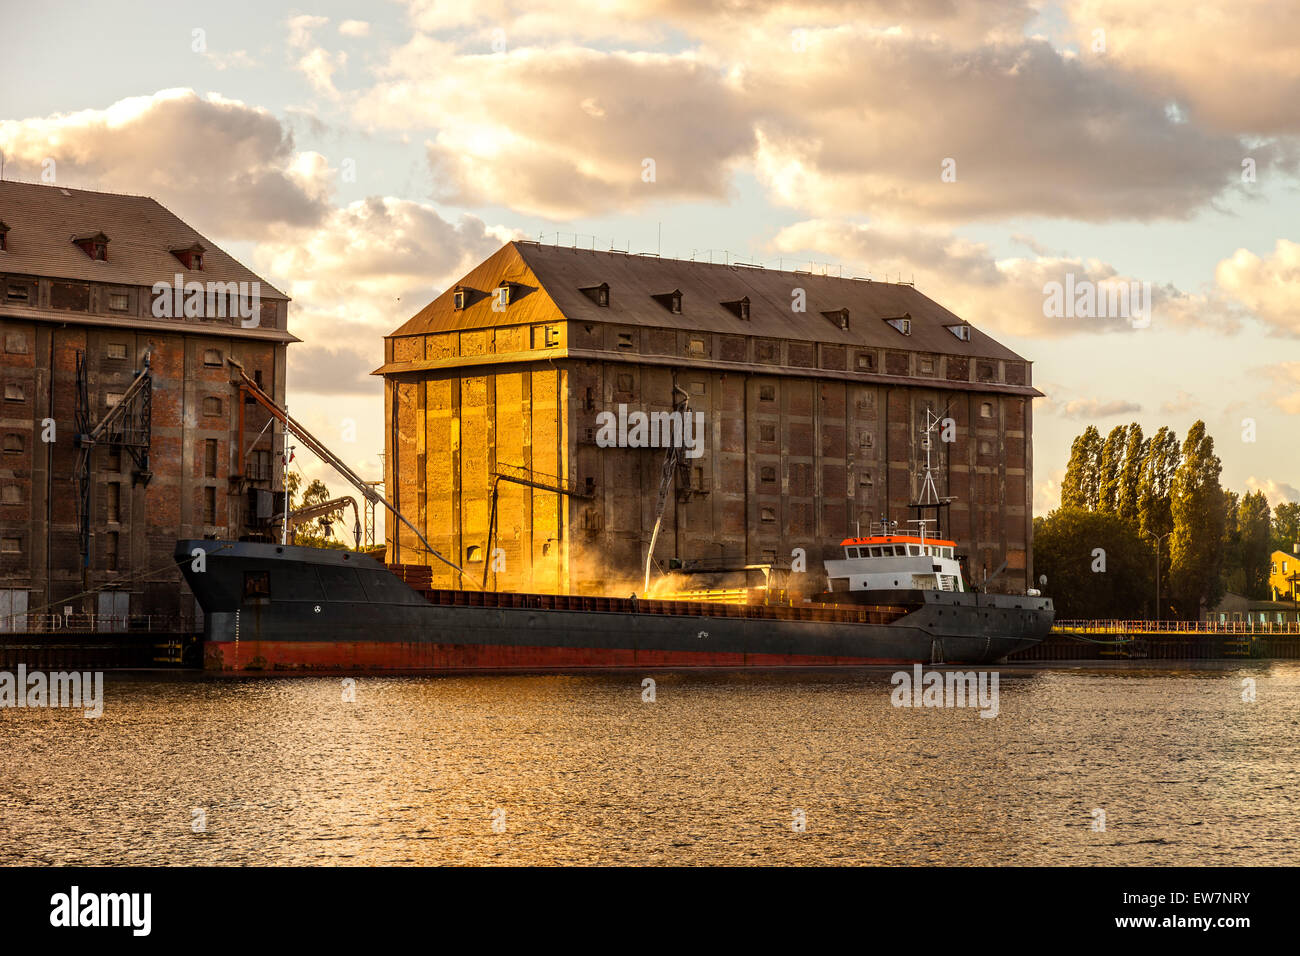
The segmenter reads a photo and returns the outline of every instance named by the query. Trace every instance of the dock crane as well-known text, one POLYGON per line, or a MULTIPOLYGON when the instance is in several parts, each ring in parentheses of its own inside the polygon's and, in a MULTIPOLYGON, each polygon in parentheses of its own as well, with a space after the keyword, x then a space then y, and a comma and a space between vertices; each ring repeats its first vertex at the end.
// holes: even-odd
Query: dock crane
POLYGON ((150 468, 152 375, 150 365, 151 345, 143 355, 142 365, 122 395, 97 422, 92 422, 89 398, 87 361, 84 351, 78 349, 76 356, 75 445, 79 452, 75 476, 79 500, 78 513, 78 531, 83 570, 89 567, 91 465, 91 454, 98 444, 116 445, 129 453, 135 465, 132 475, 132 484, 141 483, 147 486, 152 476, 150 468))
MULTIPOLYGON (((290 532, 315 518, 324 519, 343 512, 349 506, 353 509, 354 525, 353 531, 356 549, 360 550, 361 532, 360 512, 355 498, 351 496, 343 496, 323 502, 294 510, 288 515, 288 528, 290 532)), ((274 516, 283 519, 283 514, 274 516)), ((329 524, 323 520, 321 524, 329 524)))
MULTIPOLYGON (((684 464, 683 448, 674 442, 668 449, 662 466, 661 477, 656 504, 656 517, 647 551, 643 594, 650 595, 650 578, 653 562, 654 551, 661 528, 667 501, 676 473, 684 464)), ((684 420, 689 411, 689 394, 674 381, 673 385, 674 397, 673 413, 680 413, 684 420), (682 397, 679 401, 675 393, 680 393, 682 397)))
POLYGON ((487 590, 488 573, 492 563, 492 547, 496 529, 499 484, 504 481, 554 493, 560 496, 567 496, 582 499, 591 499, 593 496, 580 490, 566 479, 535 472, 520 466, 498 463, 492 474, 490 518, 486 546, 482 586, 483 590, 487 590))
POLYGON ((412 531, 428 553, 457 572, 466 580, 479 585, 470 574, 434 549, 419 530, 397 510, 395 506, 376 490, 373 484, 367 482, 359 476, 339 457, 331 451, 294 419, 245 372, 242 363, 228 356, 226 360, 239 377, 231 384, 237 384, 242 394, 249 396, 259 404, 289 432, 294 435, 321 460, 331 467, 359 492, 366 500, 383 506, 412 531))

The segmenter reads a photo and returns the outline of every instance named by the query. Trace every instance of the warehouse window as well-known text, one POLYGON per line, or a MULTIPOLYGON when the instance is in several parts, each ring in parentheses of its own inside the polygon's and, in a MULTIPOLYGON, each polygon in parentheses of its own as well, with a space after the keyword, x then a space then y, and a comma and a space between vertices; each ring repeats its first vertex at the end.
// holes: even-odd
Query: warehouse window
POLYGON ((633 346, 633 338, 631 333, 627 332, 622 332, 618 334, 617 346, 621 349, 631 349, 633 346))
POLYGON ((21 503, 21 489, 16 485, 5 485, 0 500, 5 504, 17 504, 21 503))
POLYGON ((760 441, 765 442, 775 442, 776 438, 776 425, 773 423, 760 423, 759 429, 760 433, 760 441))
POLYGON ((559 346, 560 342, 560 331, 558 327, 554 326, 547 326, 545 329, 545 346, 548 348, 559 346))
POLYGON ((859 434, 859 443, 861 448, 868 449, 872 448, 874 445, 874 434, 869 431, 861 431, 859 434))
POLYGON ((211 486, 204 487, 204 497, 203 508, 204 524, 211 526, 216 524, 216 488, 211 486))
POLYGON ((24 441, 23 436, 13 433, 5 435, 3 448, 5 453, 21 453, 24 448, 24 441))
POLYGON ((869 352, 859 352, 856 358, 856 366, 859 371, 874 371, 876 367, 876 357, 875 353, 869 352))
POLYGON ((965 323, 960 325, 950 325, 946 327, 955 337, 962 341, 970 341, 971 335, 971 327, 965 323))
POLYGON ((203 356, 203 364, 208 367, 219 367, 222 363, 222 354, 220 350, 214 349, 209 349, 204 351, 203 356))
POLYGON ((759 397, 760 401, 775 401, 775 387, 772 385, 761 385, 759 391, 759 397))
POLYGON ((760 511, 760 520, 764 523, 775 523, 776 519, 776 513, 774 508, 768 507, 763 507, 760 511))
POLYGON ((933 373, 934 369, 934 362, 933 358, 927 357, 921 357, 919 360, 919 372, 927 374, 933 373))
POLYGON ((907 335, 911 335, 911 319, 909 313, 905 313, 902 317, 888 318, 885 321, 902 334, 907 335))
POLYGON ((690 390, 692 394, 699 395, 704 395, 706 390, 705 383, 700 381, 692 381, 690 384, 690 390))
POLYGON ((222 412, 222 402, 220 397, 212 396, 208 396, 203 399, 203 414, 206 416, 219 416, 222 412))
POLYGON ((5 401, 14 402, 21 402, 25 401, 25 393, 22 384, 6 384, 4 390, 4 397, 5 401))
POLYGON ((0 552, 9 553, 21 553, 21 538, 15 537, 6 537, 0 540, 0 552))
POLYGON ((873 479, 870 471, 863 471, 859 478, 859 484, 861 488, 871 489, 873 486, 873 479))
POLYGON ((216 439, 204 439, 204 472, 207 477, 217 477, 218 443, 216 439))
POLYGON ((979 445, 979 453, 982 455, 990 455, 992 452, 991 442, 987 441, 981 441, 979 445))
POLYGON ((775 483, 776 479, 776 469, 772 466, 763 466, 760 471, 760 481, 764 483, 775 483))
POLYGON ((475 545, 471 545, 466 550, 466 562, 479 562, 483 560, 482 547, 475 545))
POLYGON ((698 338, 692 338, 689 342, 689 352, 693 355, 703 355, 707 353, 707 349, 705 340, 698 338))
POLYGON ((114 482, 106 484, 106 521, 117 523, 121 521, 120 505, 120 495, 121 487, 120 483, 114 482))
POLYGON ((105 547, 105 569, 108 571, 118 571, 118 558, 119 536, 119 532, 108 532, 106 536, 105 547))
POLYGON ((123 343, 109 343, 106 348, 106 358, 112 360, 125 360, 127 353, 127 346, 123 343))
POLYGON ((107 408, 113 408, 119 403, 120 403, 123 397, 123 393, 111 392, 107 392, 105 395, 105 403, 107 408))
POLYGON ((106 460, 106 467, 109 472, 121 472, 121 445, 111 444, 108 449, 106 460))
POLYGON ((455 310, 463 310, 466 305, 466 292, 459 288, 454 291, 453 298, 453 306, 455 310))
POLYGON ((110 292, 108 298, 108 305, 110 310, 117 311, 126 311, 129 307, 129 297, 127 293, 121 292, 110 292))
POLYGON ((980 413, 980 417, 985 418, 991 418, 993 414, 993 407, 991 403, 986 402, 981 404, 980 413))
POLYGON ((601 283, 600 285, 580 288, 583 293, 600 307, 608 307, 609 303, 609 288, 607 283, 601 283))

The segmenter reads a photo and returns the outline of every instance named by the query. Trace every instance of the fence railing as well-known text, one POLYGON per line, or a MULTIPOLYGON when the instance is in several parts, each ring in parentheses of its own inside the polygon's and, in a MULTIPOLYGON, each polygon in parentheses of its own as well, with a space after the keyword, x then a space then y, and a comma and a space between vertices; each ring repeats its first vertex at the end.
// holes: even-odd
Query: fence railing
POLYGON ((1139 620, 1057 620, 1052 629, 1056 633, 1106 634, 1300 634, 1300 621, 1269 622, 1253 621, 1161 621, 1139 620))
POLYGON ((193 616, 140 614, 130 615, 109 615, 76 613, 68 615, 27 613, 0 617, 0 634, 9 633, 187 633, 199 631, 200 627, 193 616))

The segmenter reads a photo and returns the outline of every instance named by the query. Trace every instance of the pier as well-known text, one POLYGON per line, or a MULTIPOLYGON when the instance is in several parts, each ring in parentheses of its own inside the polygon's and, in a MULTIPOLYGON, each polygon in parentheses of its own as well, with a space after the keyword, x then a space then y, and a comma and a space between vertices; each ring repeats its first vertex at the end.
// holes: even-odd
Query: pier
POLYGON ((1034 647, 1012 654, 1009 661, 1127 660, 1300 659, 1300 622, 1225 621, 1063 620, 1055 623, 1049 637, 1034 647))

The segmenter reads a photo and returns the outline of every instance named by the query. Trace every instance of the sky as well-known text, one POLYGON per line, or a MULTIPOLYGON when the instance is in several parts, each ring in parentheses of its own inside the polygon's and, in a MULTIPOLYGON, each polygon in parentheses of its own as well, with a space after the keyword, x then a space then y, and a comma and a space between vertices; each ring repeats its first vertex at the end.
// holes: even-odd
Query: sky
MULTIPOLYGON (((1089 425, 1171 426, 1180 435, 1203 418, 1221 456, 1225 488, 1265 491, 1272 503, 1300 500, 1300 8, 1282 0, 1078 0, 1056 4, 1022 0, 570 0, 562 5, 496 0, 181 4, 0 1, 9 43, 0 95, 0 142, 5 178, 151 195, 291 297, 288 395, 291 412, 365 476, 382 476, 382 339, 509 238, 748 262, 906 281, 1032 361, 1035 386, 1035 514, 1055 508, 1072 438, 1089 425), (1053 307, 1051 285, 1133 289, 1147 319, 1053 307)), ((324 467, 299 455, 304 473, 344 488, 324 467)))

